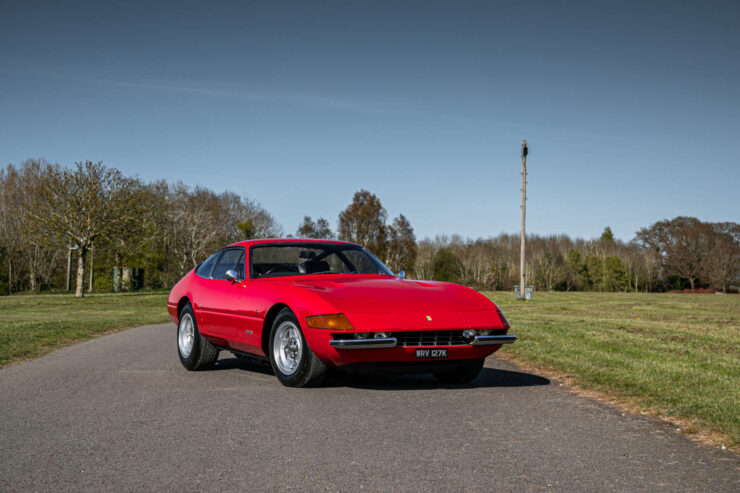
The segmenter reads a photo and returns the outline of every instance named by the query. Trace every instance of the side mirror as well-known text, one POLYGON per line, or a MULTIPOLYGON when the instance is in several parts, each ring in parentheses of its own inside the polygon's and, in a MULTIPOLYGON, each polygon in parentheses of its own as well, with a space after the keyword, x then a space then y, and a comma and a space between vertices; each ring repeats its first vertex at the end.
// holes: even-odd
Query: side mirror
POLYGON ((231 283, 236 282, 238 275, 236 271, 231 269, 230 269, 226 271, 225 276, 226 280, 230 281, 231 283))
POLYGON ((401 271, 397 273, 396 278, 400 280, 405 278, 405 272, 406 271, 402 270, 401 271))

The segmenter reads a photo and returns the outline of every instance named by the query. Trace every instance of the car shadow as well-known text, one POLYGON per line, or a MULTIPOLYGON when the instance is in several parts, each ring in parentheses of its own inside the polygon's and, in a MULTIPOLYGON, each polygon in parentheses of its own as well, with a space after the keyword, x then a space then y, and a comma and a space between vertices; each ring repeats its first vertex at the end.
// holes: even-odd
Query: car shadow
POLYGON ((236 369, 274 376, 274 374, 271 368, 267 362, 263 363, 250 359, 246 358, 230 357, 232 358, 224 357, 218 359, 214 366, 209 370, 231 370, 236 369))
POLYGON ((540 376, 523 372, 499 369, 484 368, 476 379, 469 383, 461 384, 441 383, 429 374, 407 375, 392 375, 368 373, 355 374, 336 372, 323 385, 337 387, 342 386, 361 389, 393 391, 394 390, 415 390, 448 389, 514 387, 542 386, 550 384, 550 380, 540 376))
MULTIPOLYGON (((453 384, 439 382, 429 374, 407 375, 369 373, 349 373, 336 370, 331 370, 321 387, 346 387, 373 390, 415 390, 514 387, 545 386, 551 383, 549 379, 535 374, 517 371, 501 369, 483 368, 479 376, 472 382, 465 384, 453 384)), ((218 370, 231 370, 236 369, 253 372, 265 375, 273 375, 272 369, 268 366, 248 359, 234 357, 219 359, 213 369, 218 370)))

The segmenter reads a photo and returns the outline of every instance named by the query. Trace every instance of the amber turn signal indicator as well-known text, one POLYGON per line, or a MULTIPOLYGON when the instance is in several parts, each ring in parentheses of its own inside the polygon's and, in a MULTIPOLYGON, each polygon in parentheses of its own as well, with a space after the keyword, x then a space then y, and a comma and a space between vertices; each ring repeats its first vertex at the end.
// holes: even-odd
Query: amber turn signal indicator
POLYGON ((344 314, 339 313, 337 314, 319 315, 306 317, 306 323, 309 328, 336 330, 354 330, 354 328, 344 314))

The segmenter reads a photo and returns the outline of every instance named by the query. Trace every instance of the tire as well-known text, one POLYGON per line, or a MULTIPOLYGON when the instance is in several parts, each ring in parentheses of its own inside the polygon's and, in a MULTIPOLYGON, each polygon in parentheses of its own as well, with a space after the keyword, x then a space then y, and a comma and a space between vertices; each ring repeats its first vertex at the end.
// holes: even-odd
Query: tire
POLYGON ((484 362, 484 359, 475 359, 473 360, 466 360, 464 365, 451 370, 433 373, 433 376, 439 381, 443 383, 470 383, 479 375, 482 370, 484 362))
POLYGON ((218 358, 219 350, 202 336, 198 329, 192 307, 188 304, 180 311, 177 334, 177 342, 178 354, 180 361, 185 368, 192 371, 200 370, 205 368, 212 367, 215 362, 218 358))
POLYGON ((286 308, 281 311, 274 320, 269 339, 269 358, 273 371, 282 385, 290 387, 309 387, 319 385, 325 377, 327 372, 327 367, 310 349, 301 331, 299 322, 291 310, 286 308))

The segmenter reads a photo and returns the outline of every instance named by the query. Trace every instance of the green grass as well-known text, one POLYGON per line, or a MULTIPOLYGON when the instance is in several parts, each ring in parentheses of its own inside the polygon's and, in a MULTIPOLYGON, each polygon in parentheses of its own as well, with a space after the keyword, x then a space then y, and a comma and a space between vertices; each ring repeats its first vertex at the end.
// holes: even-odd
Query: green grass
POLYGON ((18 295, 0 297, 0 368, 15 361, 36 357, 57 348, 115 330, 156 323, 162 323, 170 320, 166 308, 167 293, 161 292, 123 294, 90 294, 79 300, 68 294, 18 295))
POLYGON ((562 293, 535 293, 532 302, 514 301, 513 293, 485 292, 505 313, 519 339, 514 345, 504 347, 502 351, 518 360, 565 375, 581 388, 596 390, 622 401, 636 404, 660 416, 676 417, 694 425, 723 435, 734 449, 740 444, 740 295, 562 293))

